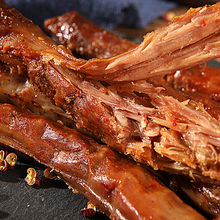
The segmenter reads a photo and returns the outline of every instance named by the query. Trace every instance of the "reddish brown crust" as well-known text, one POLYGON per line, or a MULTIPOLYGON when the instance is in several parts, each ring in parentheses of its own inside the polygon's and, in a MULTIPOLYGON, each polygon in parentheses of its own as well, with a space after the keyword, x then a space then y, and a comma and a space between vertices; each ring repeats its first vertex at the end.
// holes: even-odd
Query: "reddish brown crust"
POLYGON ((199 65, 189 69, 183 70, 179 70, 176 72, 167 75, 166 78, 167 83, 171 85, 174 89, 180 90, 191 93, 198 93, 203 94, 216 101, 220 101, 220 69, 216 67, 210 66, 203 64, 205 65, 199 65))
POLYGON ((174 193, 164 186, 146 170, 126 157, 112 150, 108 147, 99 145, 90 138, 71 129, 64 127, 59 124, 49 120, 42 116, 38 116, 7 104, 4 104, 0 106, 0 142, 10 146, 34 158, 39 162, 45 164, 51 168, 72 187, 86 196, 89 200, 113 219, 145 219, 152 218, 164 220, 167 219, 177 219, 181 216, 182 219, 205 219, 190 207, 183 203, 174 193))
POLYGON ((75 11, 72 11, 59 16, 47 19, 44 24, 45 30, 57 39, 59 43, 66 46, 72 51, 74 55, 82 57, 86 59, 99 58, 99 59, 112 57, 129 50, 137 46, 136 43, 127 40, 119 37, 115 34, 107 31, 89 20, 75 11))
POLYGON ((79 126, 83 126, 99 137, 107 144, 121 152, 130 156, 139 161, 147 163, 156 169, 166 169, 187 174, 197 174, 211 177, 213 179, 219 179, 219 151, 218 151, 220 131, 218 122, 204 111, 200 104, 193 102, 186 102, 182 103, 169 96, 163 95, 160 88, 156 88, 145 82, 129 83, 122 83, 116 91, 111 87, 106 87, 96 81, 87 79, 80 73, 62 66, 64 63, 69 64, 84 63, 84 61, 75 59, 68 51, 59 47, 50 40, 47 39, 39 29, 30 22, 22 22, 22 16, 19 20, 9 9, 1 13, 6 16, 8 20, 13 20, 12 25, 8 23, 4 26, 4 18, 2 17, 1 25, 7 34, 2 36, 0 44, 3 47, 1 53, 17 55, 27 67, 28 73, 33 84, 34 84, 51 99, 54 104, 64 109, 68 115, 74 116, 77 121, 79 126), (34 43, 28 39, 28 36, 34 34, 34 43), (147 97, 151 101, 152 105, 145 105, 147 97), (142 96, 144 101, 139 104, 135 102, 139 97, 139 102, 142 96), (202 153, 205 149, 207 154, 202 153), (125 92, 126 95, 119 96, 125 92), (37 30, 40 32, 38 37, 37 30), (177 153, 181 150, 181 154, 177 153))

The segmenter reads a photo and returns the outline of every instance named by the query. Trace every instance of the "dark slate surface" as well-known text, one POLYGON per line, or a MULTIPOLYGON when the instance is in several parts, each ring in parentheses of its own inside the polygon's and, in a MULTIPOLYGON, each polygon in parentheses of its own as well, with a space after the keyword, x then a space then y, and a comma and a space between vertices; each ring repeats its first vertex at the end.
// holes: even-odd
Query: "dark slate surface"
MULTIPOLYGON (((87 199, 78 193, 73 193, 63 181, 57 178, 54 180, 46 182, 42 182, 39 187, 38 185, 31 186, 27 185, 24 179, 27 173, 27 169, 33 166, 42 177, 44 168, 36 166, 30 163, 18 162, 13 170, 8 170, 5 172, 0 172, 0 219, 10 219, 23 220, 27 219, 38 220, 45 220, 43 219, 52 220, 65 220, 71 219, 74 220, 87 220, 82 214, 80 210, 87 206, 87 199)), ((103 214, 98 214, 90 219, 95 220, 105 220, 109 219, 103 214)))

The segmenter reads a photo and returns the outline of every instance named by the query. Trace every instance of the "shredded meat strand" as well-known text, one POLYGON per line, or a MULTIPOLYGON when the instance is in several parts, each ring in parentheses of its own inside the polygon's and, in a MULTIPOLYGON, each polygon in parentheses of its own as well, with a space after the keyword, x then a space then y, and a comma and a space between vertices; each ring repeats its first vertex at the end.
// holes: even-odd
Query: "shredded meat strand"
POLYGON ((99 59, 89 60, 88 62, 77 68, 89 75, 91 78, 108 81, 133 81, 145 79, 159 75, 163 75, 178 70, 188 68, 197 64, 204 63, 220 56, 218 48, 219 48, 220 28, 220 2, 210 6, 207 5, 203 7, 192 9, 192 8, 185 14, 175 18, 165 27, 156 30, 146 35, 143 42, 135 48, 118 56, 107 59, 99 59))

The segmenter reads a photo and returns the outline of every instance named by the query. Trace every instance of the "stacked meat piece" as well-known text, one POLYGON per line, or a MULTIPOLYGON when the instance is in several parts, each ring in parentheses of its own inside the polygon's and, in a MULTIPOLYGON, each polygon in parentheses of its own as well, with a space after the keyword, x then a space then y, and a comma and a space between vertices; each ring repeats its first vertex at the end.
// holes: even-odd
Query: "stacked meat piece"
MULTIPOLYGON (((218 43, 218 30, 219 22, 216 18, 220 11, 220 4, 208 7, 191 10, 185 15, 178 18, 165 28, 158 30, 147 36, 141 45, 121 55, 107 59, 84 60, 75 58, 70 51, 63 46, 59 46, 30 21, 1 1, 1 39, 0 43, 2 67, 4 71, 3 83, 11 102, 29 109, 42 113, 39 109, 45 109, 68 119, 75 121, 78 128, 82 128, 92 133, 107 145, 139 162, 149 165, 155 169, 160 169, 176 174, 183 174, 200 181, 219 184, 219 147, 220 123, 206 111, 201 104, 193 100, 184 99, 185 96, 173 97, 162 87, 156 87, 144 80, 140 81, 133 81, 169 72, 176 69, 189 66, 198 62, 203 62, 218 56, 218 51, 214 49, 218 43), (23 79, 15 80, 15 88, 21 88, 33 98, 19 101, 14 97, 19 97, 20 91, 8 90, 7 77, 14 76, 23 79), (179 33, 185 33, 193 39, 189 43, 187 39, 180 44, 179 33), (195 61, 194 57, 200 49, 204 54, 195 61), (180 61, 182 54, 187 61, 184 67, 180 61), (32 108, 31 103, 38 103, 37 108, 32 108), (43 102, 35 99, 35 97, 42 97, 43 102), (165 44, 171 47, 168 53, 165 44), (213 27, 213 33, 209 33, 210 27, 213 27), (124 82, 112 82, 118 80, 124 82)), ((2 116, 3 133, 2 142, 26 153, 54 169, 68 183, 90 198, 94 204, 114 219, 133 218, 142 219, 148 218, 157 211, 158 219, 164 219, 169 208, 148 206, 153 212, 142 213, 140 200, 127 203, 129 195, 115 203, 118 188, 127 190, 130 188, 122 187, 124 179, 117 179, 113 167, 122 167, 116 173, 124 169, 127 159, 103 145, 99 145, 86 137, 77 134, 73 142, 75 147, 67 150, 53 143, 55 137, 64 144, 72 131, 55 123, 52 129, 49 120, 35 115, 26 118, 25 113, 13 107, 6 105, 2 105, 3 111, 13 112, 7 117, 2 116), (18 123, 25 124, 25 120, 42 125, 42 129, 36 132, 36 139, 32 142, 19 140, 17 135, 21 130, 18 123), (45 148, 49 154, 43 159, 40 153, 43 149, 37 145, 46 139, 45 148), (87 145, 89 139, 92 143, 91 148, 87 148, 86 153, 80 143, 86 142, 82 146, 87 145), (103 182, 99 174, 108 171, 106 175, 107 182, 103 182), (100 163, 104 159, 112 161, 110 165, 100 163), (94 169, 93 173, 88 175, 87 171, 94 169), (68 171, 74 162, 73 171, 68 171), (120 165, 116 163, 118 157, 120 157, 120 165), (84 171, 81 177, 76 173, 84 171), (67 130, 67 134, 59 135, 67 130), (90 162, 95 164, 90 168, 90 162), (12 143, 19 141, 18 145, 12 143)), ((176 204, 178 208, 172 208, 173 219, 183 215, 178 209, 184 210, 187 219, 204 218, 196 212, 181 205, 173 201, 168 206, 176 204)), ((139 177, 135 178, 129 177, 128 179, 137 183, 141 187, 148 188, 154 185, 145 186, 149 180, 143 180, 139 177)), ((127 172, 132 174, 132 166, 138 173, 139 167, 135 162, 129 162, 129 167, 127 172)), ((152 177, 142 167, 140 175, 152 177)), ((153 196, 146 192, 142 201, 146 201, 153 196)), ((164 205, 170 198, 174 196, 171 192, 171 196, 164 196, 164 205)), ((158 187, 163 191, 168 190, 157 181, 158 187)), ((128 43, 128 48, 134 47, 133 43, 128 43)), ((156 196, 157 202, 161 200, 160 196, 156 196)), ((143 194, 142 188, 137 193, 143 194)), ((31 129, 26 125, 27 132, 31 129)))

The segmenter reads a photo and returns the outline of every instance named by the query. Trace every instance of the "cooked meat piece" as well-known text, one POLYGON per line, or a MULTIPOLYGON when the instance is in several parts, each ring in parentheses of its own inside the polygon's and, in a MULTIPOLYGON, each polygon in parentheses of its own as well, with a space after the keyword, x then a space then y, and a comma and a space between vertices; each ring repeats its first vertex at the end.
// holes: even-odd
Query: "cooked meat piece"
MULTIPOLYGON (((110 50, 115 47, 116 49, 115 42, 117 42, 117 50, 115 50, 115 55, 125 52, 124 49, 128 50, 133 48, 135 44, 127 40, 121 41, 122 39, 113 34, 110 38, 111 33, 110 33, 74 11, 56 17, 47 19, 45 22, 45 29, 53 36, 57 38, 58 42, 67 46, 73 51, 79 51, 80 46, 83 50, 81 52, 83 56, 87 53, 88 58, 107 58, 107 55, 113 56, 109 51, 106 55, 106 50, 110 50), (103 37, 102 35, 107 35, 110 37, 103 37), (102 40, 96 35, 102 36, 102 40), (99 43, 99 48, 96 47, 99 43), (96 45, 95 48, 91 45, 96 45)), ((174 72, 165 76, 166 81, 162 82, 164 77, 155 78, 149 80, 157 86, 164 86, 168 91, 167 83, 172 86, 175 90, 171 92, 171 95, 181 99, 179 100, 191 99, 204 104, 205 110, 218 120, 220 120, 220 104, 214 101, 220 100, 219 84, 219 74, 220 68, 209 66, 203 64, 191 68, 174 72), (178 97, 176 89, 181 91, 178 97), (210 98, 214 100, 213 102, 210 98)))
POLYGON ((113 219, 178 219, 206 219, 189 206, 185 204, 170 190, 164 186, 151 174, 145 169, 138 164, 124 156, 112 150, 108 147, 97 144, 94 140, 74 130, 63 126, 42 116, 36 115, 28 111, 23 110, 8 104, 2 104, 0 107, 0 142, 24 153, 51 168, 69 185, 87 197, 94 205, 113 219))
POLYGON ((0 45, 0 50, 3 52, 4 56, 1 55, 1 62, 5 60, 8 62, 8 58, 10 55, 10 63, 18 62, 21 63, 27 67, 30 66, 34 66, 39 71, 44 71, 43 63, 47 63, 50 61, 52 61, 58 65, 61 64, 73 67, 80 64, 81 65, 87 61, 75 58, 70 51, 63 46, 62 45, 58 46, 55 43, 50 37, 46 36, 44 32, 37 26, 32 22, 23 16, 17 11, 13 9, 2 0, 0 2, 1 7, 0 26, 1 30, 0 35, 2 39, 0 45))
POLYGON ((65 111, 51 103, 50 99, 41 92, 31 84, 29 79, 27 76, 19 75, 19 72, 11 72, 10 66, 4 64, 0 62, 0 102, 4 103, 5 102, 14 104, 22 107, 23 108, 28 109, 38 114, 41 114, 56 121, 61 120, 67 125, 71 127, 75 127, 73 120, 70 115, 65 114, 65 111))
MULTIPOLYGON (((117 93, 121 95, 119 96, 122 97, 121 101, 124 102, 126 97, 126 99, 130 101, 126 103, 128 104, 129 102, 129 105, 139 107, 135 110, 139 109, 138 115, 144 109, 146 112, 145 108, 142 109, 141 107, 146 107, 154 108, 153 105, 156 106, 160 106, 160 107, 164 105, 163 103, 158 102, 158 97, 165 102, 167 97, 164 99, 161 91, 160 93, 159 90, 152 87, 151 86, 152 91, 150 92, 144 92, 142 88, 136 84, 134 84, 139 89, 133 89, 134 86, 129 84, 122 84, 124 85, 117 84, 113 84, 109 87, 103 87, 101 84, 93 82, 92 84, 89 84, 93 81, 89 82, 85 77, 84 79, 82 75, 75 73, 77 72, 72 72, 76 75, 71 77, 75 77, 74 82, 75 82, 75 86, 78 90, 77 89, 76 95, 81 95, 81 99, 86 97, 87 98, 83 100, 88 102, 86 103, 89 103, 87 97, 89 97, 89 89, 92 95, 92 91, 94 92, 93 95, 96 94, 96 96, 93 96, 93 100, 98 101, 97 97, 101 98, 100 99, 99 102, 100 100, 109 111, 110 109, 112 100, 108 100, 111 102, 107 103, 110 105, 106 105, 106 101, 105 99, 106 97, 110 98, 107 96, 99 97, 99 93, 95 93, 98 91, 95 89, 101 90, 99 91, 105 92, 114 96, 118 98, 117 93), (90 88, 86 90, 86 85, 84 88, 83 84, 88 85, 89 85, 90 88), (152 106, 149 101, 154 101, 155 101, 152 106), (137 91, 140 92, 138 96, 135 94, 137 91), (151 93, 156 92, 157 94, 156 96, 151 93), (131 100, 135 100, 135 102, 131 104, 131 100), (83 88, 82 91, 78 88, 83 88), (116 93, 109 93, 113 91, 116 93), (139 106, 137 104, 138 102, 139 106)), ((154 155, 154 156, 150 155, 148 159, 147 157, 147 153, 146 155, 142 155, 142 157, 137 157, 133 155, 138 160, 142 160, 148 163, 150 162, 153 157, 154 160, 155 158, 158 160, 155 160, 157 165, 160 169, 164 169, 169 170, 172 172, 181 173, 181 172, 192 173, 193 177, 195 178, 200 177, 204 182, 206 178, 202 177, 201 178, 200 170, 199 172, 198 169, 193 170, 183 164, 186 162, 180 158, 178 158, 184 162, 174 163, 175 160, 178 160, 174 157, 179 155, 170 155, 175 158, 173 162, 173 160, 168 160, 169 156, 167 157, 160 158, 160 156, 156 154, 156 157, 154 158, 155 154, 154 155)), ((174 146, 169 146, 173 148, 172 150, 178 149, 178 146, 181 153, 181 147, 183 147, 183 153, 185 148, 188 152, 188 156, 189 156, 191 152, 184 147, 185 143, 180 139, 184 139, 183 138, 187 141, 187 135, 184 134, 184 132, 182 133, 175 132, 175 129, 170 129, 171 131, 166 130, 166 127, 170 127, 168 126, 162 128, 162 130, 160 126, 155 127, 155 123, 151 130, 155 129, 154 133, 156 129, 157 128, 161 129, 161 131, 159 136, 154 139, 153 137, 151 141, 156 144, 154 150, 160 149, 159 150, 160 152, 164 151, 164 149, 161 151, 160 147, 165 144, 166 148, 167 142, 174 143, 178 144, 174 146), (158 140, 161 136, 161 141, 159 144, 158 140), (179 139, 180 143, 177 143, 179 139)), ((26 70, 26 66, 28 62, 27 60, 23 63, 23 60, 20 64, 20 57, 19 59, 15 58, 13 52, 10 56, 8 60, 5 54, 1 54, 1 60, 9 65, 10 69, 11 67, 11 72, 16 72, 19 74, 23 74, 26 70), (20 70, 16 68, 14 68, 18 66, 24 67, 24 70, 22 67, 22 71, 18 71, 20 70), (19 65, 12 65, 16 63, 17 61, 19 65), (9 59, 11 61, 12 59, 12 62, 8 63, 9 59)), ((89 128, 89 122, 86 121, 86 118, 87 117, 83 118, 87 114, 91 117, 90 119, 95 125, 99 124, 94 120, 98 118, 97 113, 95 110, 94 114, 89 113, 85 110, 88 108, 84 106, 86 105, 82 105, 82 108, 79 109, 79 113, 81 110, 81 113, 76 114, 71 112, 70 114, 74 115, 76 117, 78 122, 89 128), (81 115, 83 115, 84 116, 80 119, 81 115), (84 121, 85 121, 87 122, 85 124, 84 121), (85 111, 84 113, 82 112, 85 111), (96 117, 93 116, 95 115, 96 117)), ((118 117, 117 119, 123 124, 128 120, 130 120, 129 116, 130 117, 134 120, 135 120, 139 121, 140 125, 144 121, 143 119, 139 120, 139 116, 134 117, 133 111, 131 115, 131 107, 129 108, 122 104, 120 107, 121 109, 122 107, 126 109, 127 112, 128 108, 129 110, 126 114, 122 110, 123 114, 119 112, 114 111, 114 116, 117 115, 118 117), (127 117, 127 119, 124 118, 125 114, 127 117)), ((59 175, 68 183, 77 188, 75 181, 66 176, 65 172, 63 173, 59 169, 59 175)), ((53 60, 48 57, 50 59, 43 59, 39 61, 44 62, 52 69, 57 69, 55 68, 56 66, 59 71, 60 66, 58 69, 58 67, 49 61, 53 60)), ((45 88, 52 88, 56 91, 59 79, 58 77, 57 81, 51 80, 55 83, 50 87, 46 84, 48 87, 45 88)), ((143 141, 143 136, 141 135, 140 137, 140 131, 133 133, 135 134, 132 138, 136 137, 136 138, 143 141)), ((102 153, 107 152, 108 156, 112 154, 110 153, 106 146, 103 146, 103 150, 102 153)), ((158 111, 154 110, 152 115, 148 117, 151 117, 156 115, 157 117, 161 112, 163 115, 162 111, 158 113, 158 111)), ((213 203, 211 207, 211 212, 216 211, 212 209, 217 204, 216 201, 212 200, 213 203)), ((177 121, 173 120, 172 122, 172 126, 176 126, 177 121)), ((201 107, 194 103, 197 109, 197 110, 202 109, 201 107)), ((32 84, 30 87, 31 94, 34 94, 34 90, 32 90, 32 84)), ((61 69, 60 73, 63 73, 65 76, 65 67, 63 72, 61 69)), ((14 75, 14 79, 21 77, 19 76, 18 76, 14 75)), ((117 108, 117 104, 119 106, 119 102, 116 104, 115 102, 115 109, 117 108)), ((5 82, 5 78, 1 78, 3 83, 5 82)), ((149 134, 150 128, 147 133, 147 137, 149 137, 149 134)), ((56 72, 51 70, 50 74, 56 72)), ((46 57, 41 53, 39 57, 42 56, 46 57)), ((85 190, 79 187, 82 191, 83 193, 84 191, 85 190)), ((42 82, 41 86, 43 87, 44 84, 42 82)), ((9 88, 7 84, 5 88, 9 88)), ((171 115, 175 115, 175 113, 171 113, 171 115)), ((104 126, 100 123, 100 127, 104 126)), ((57 105, 62 105, 62 102, 57 105)), ((65 111, 68 108, 64 107, 65 111)), ((100 149, 96 151, 98 152, 100 150, 101 152, 101 149, 100 149)), ((51 165, 48 162, 47 163, 47 165, 51 165)), ((218 187, 216 184, 216 186, 212 185, 214 187, 218 187)), ((70 70, 69 74, 72 75, 70 70)), ((130 148, 130 153, 132 153, 131 149, 130 148)), ((30 60, 35 57, 30 58, 29 56, 30 60)), ((57 63, 55 64, 58 64, 58 60, 57 58, 57 63)), ((42 91, 44 91, 47 89, 43 90, 41 87, 42 91)), ((62 98, 63 93, 60 98, 62 99, 62 98)), ((172 97, 170 101, 173 101, 172 97)), ((165 116, 161 116, 162 119, 165 116)), ((191 138, 192 140, 192 137, 188 137, 189 139, 191 138)), ((191 147, 190 143, 188 147, 191 147)), ((169 151, 165 151, 165 155, 167 152, 169 151)), ((207 179, 208 183, 210 180, 207 179)), ((103 108, 101 112, 100 113, 102 112, 104 108, 103 108)), ((99 176, 97 173, 96 171, 97 176, 99 176)), ((43 80, 45 79, 41 79, 39 80, 43 80)), ((30 85, 30 81, 28 84, 30 85)), ((147 87, 149 87, 150 88, 148 84, 147 87)), ((203 186, 205 185, 203 182, 203 186)), ((198 186, 196 189, 198 190, 198 186)), ((83 194, 87 194, 86 192, 83 194)), ((55 98, 53 101, 56 100, 55 98)), ((194 148, 193 151, 194 149, 196 153, 196 151, 194 148)), ((137 152, 132 151, 135 153, 137 152)), ((52 97, 54 97, 53 94, 52 97)), ((101 116, 101 114, 98 115, 101 116)), ((21 150, 21 148, 18 149, 21 150)), ((186 156, 185 153, 184 156, 186 156)), ((14 81, 12 84, 13 85, 14 81)), ((60 90, 63 91, 65 90, 60 90)), ((49 92, 48 95, 49 97, 49 92)), ((92 125, 91 128, 92 130, 92 125)), ((207 153, 209 152, 204 152, 207 153)), ((191 159, 193 158, 192 156, 191 159)), ((156 164, 155 167, 156 169, 156 164)))
MULTIPOLYGON (((54 44, 50 38, 44 36, 43 32, 38 33, 39 28, 31 24, 28 19, 22 18, 25 23, 29 28, 23 29, 24 24, 19 22, 21 15, 15 10, 13 10, 1 0, 2 13, 1 18, 1 31, 3 38, 0 47, 4 49, 5 53, 10 51, 11 56, 19 56, 22 60, 26 59, 26 66, 28 58, 31 61, 31 57, 36 56, 46 63, 53 60, 55 64, 64 66, 81 71, 89 75, 93 78, 104 80, 131 81, 145 79, 160 74, 165 74, 175 70, 186 68, 199 63, 203 63, 209 60, 216 58, 220 55, 217 49, 219 46, 219 23, 220 3, 210 6, 205 6, 201 8, 191 9, 184 15, 175 18, 170 24, 147 35, 142 43, 137 47, 118 56, 107 59, 98 59, 86 61, 81 59, 76 59, 63 47, 52 47, 51 44, 54 44), (17 37, 20 39, 20 45, 16 44, 15 40, 11 40, 17 37), (15 52, 22 48, 20 55, 15 52), (17 26, 13 25, 12 20, 17 22, 17 26), (11 36, 7 35, 11 31, 11 36), (35 43, 37 39, 38 44, 35 43), (15 47, 17 50, 13 50, 15 47)), ((43 67, 38 66, 40 71, 43 67)), ((32 61, 29 65, 34 65, 32 61)))
POLYGON ((204 109, 213 117, 219 121, 220 121, 220 103, 216 100, 218 100, 218 79, 219 77, 218 73, 220 69, 216 67, 209 66, 205 65, 201 65, 185 70, 183 70, 168 74, 164 76, 160 76, 149 79, 148 82, 152 84, 157 87, 161 87, 165 88, 165 93, 179 100, 179 101, 183 101, 187 99, 196 101, 203 104, 204 109), (216 92, 214 96, 214 88, 216 92), (207 69, 209 71, 203 71, 207 69))
POLYGON ((215 184, 208 184, 197 182, 193 182, 186 178, 182 176, 172 176, 171 179, 170 184, 171 182, 171 188, 173 187, 176 192, 185 200, 189 201, 189 203, 199 208, 204 211, 202 212, 211 218, 215 218, 220 216, 220 186, 215 184))
POLYGON ((117 150, 131 157, 135 160, 145 163, 151 166, 155 169, 161 169, 176 173, 183 173, 192 177, 192 178, 204 176, 220 180, 219 170, 220 156, 219 148, 220 126, 219 122, 208 114, 201 105, 193 101, 187 101, 181 102, 170 96, 165 95, 161 92, 164 88, 157 88, 144 81, 129 83, 124 82, 111 85, 93 80, 88 80, 81 72, 66 67, 81 65, 87 61, 83 60, 78 60, 74 57, 63 47, 58 46, 42 32, 39 28, 29 21, 16 11, 2 4, 3 8, 1 12, 0 23, 2 34, 0 41, 1 54, 9 54, 17 59, 17 56, 27 68, 28 75, 30 78, 30 82, 39 88, 41 92, 51 99, 52 103, 61 108, 69 115, 75 118, 78 127, 82 127, 92 132, 105 143, 117 150))
POLYGON ((186 14, 174 18, 172 22, 165 27, 158 29, 153 32, 146 35, 143 42, 136 48, 118 56, 107 59, 90 60, 85 64, 78 68, 89 75, 94 79, 114 81, 132 81, 146 79, 159 75, 169 73, 173 71, 190 67, 200 63, 205 63, 206 61, 214 59, 220 56, 219 50, 218 50, 220 42, 220 30, 219 28, 220 22, 219 18, 220 14, 220 4, 219 2, 211 6, 206 6, 194 9, 190 9, 186 14))
POLYGON ((206 65, 207 64, 202 64, 204 65, 200 65, 184 70, 179 70, 170 74, 169 73, 166 77, 166 82, 170 85, 175 89, 185 91, 189 93, 199 93, 203 94, 216 101, 220 101, 220 68, 206 65))
POLYGON ((75 11, 72 11, 59 16, 47 19, 44 24, 45 30, 55 37, 59 43, 67 47, 72 51, 75 56, 82 57, 86 59, 97 58, 107 58, 112 57, 119 54, 127 51, 137 46, 136 43, 127 40, 119 37, 115 34, 107 31, 86 18, 75 11))

